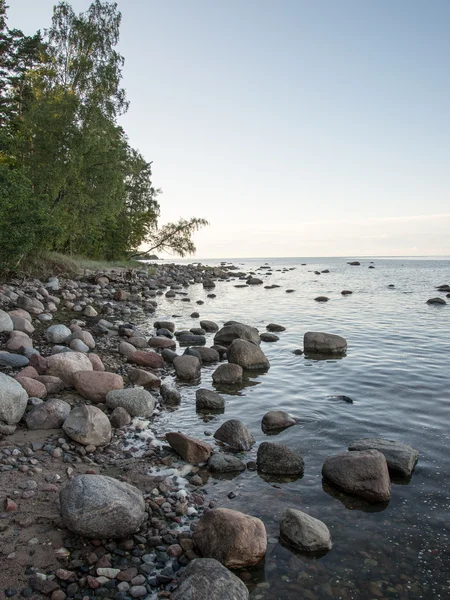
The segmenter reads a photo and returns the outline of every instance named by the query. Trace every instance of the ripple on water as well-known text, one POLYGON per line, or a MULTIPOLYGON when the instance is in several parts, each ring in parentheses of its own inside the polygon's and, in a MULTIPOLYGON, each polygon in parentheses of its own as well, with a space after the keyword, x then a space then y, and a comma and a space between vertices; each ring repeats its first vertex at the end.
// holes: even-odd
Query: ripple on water
MULTIPOLYGON (((305 477, 286 483, 268 482, 249 470, 232 479, 210 478, 207 489, 221 504, 262 517, 270 537, 265 563, 244 575, 253 600, 323 599, 366 600, 377 598, 450 598, 449 570, 450 498, 449 482, 450 398, 450 306, 434 308, 425 304, 428 298, 438 295, 435 286, 450 282, 450 261, 374 259, 376 269, 368 270, 369 260, 361 260, 361 267, 352 267, 343 259, 261 259, 245 262, 242 267, 252 271, 267 261, 273 269, 272 277, 260 272, 265 283, 276 283, 282 287, 269 290, 256 286, 235 289, 233 283, 219 282, 212 300, 199 284, 188 288, 192 301, 200 299, 206 303, 198 308, 202 317, 222 323, 232 318, 258 327, 262 332, 270 321, 286 326, 278 342, 261 344, 271 363, 270 371, 250 377, 244 386, 233 391, 219 390, 226 400, 226 411, 207 420, 195 412, 195 386, 182 385, 182 399, 179 409, 159 416, 156 425, 161 432, 178 429, 214 443, 204 432, 213 433, 226 419, 239 418, 250 428, 258 444, 249 452, 238 455, 246 460, 255 458, 257 445, 267 438, 261 430, 261 417, 270 409, 282 409, 296 416, 300 423, 271 438, 301 453, 305 460, 305 477), (393 483, 391 501, 375 508, 322 486, 321 468, 325 457, 345 450, 353 439, 370 436, 382 436, 411 444, 421 452, 412 480, 393 483), (320 560, 298 555, 278 544, 278 524, 281 513, 286 506, 296 507, 326 522, 332 533, 335 548, 320 560), (340 360, 315 361, 292 353, 302 346, 305 331, 328 331, 348 338, 348 355, 340 360), (354 400, 352 405, 331 398, 342 394, 354 400), (313 301, 320 294, 331 298, 325 305, 313 301), (286 266, 297 269, 283 273, 276 270, 286 266), (343 289, 353 290, 353 295, 341 296, 343 289), (226 497, 231 490, 237 494, 232 501, 226 497), (313 272, 330 269, 319 277, 313 272), (285 294, 287 288, 296 289, 294 294, 285 294)), ((176 300, 162 298, 158 311, 158 319, 181 313, 175 320, 178 328, 189 328, 199 323, 188 316, 192 309, 176 300)), ((201 386, 213 389, 211 376, 215 366, 203 368, 201 386)), ((207 334, 208 345, 213 344, 213 334, 207 334)))

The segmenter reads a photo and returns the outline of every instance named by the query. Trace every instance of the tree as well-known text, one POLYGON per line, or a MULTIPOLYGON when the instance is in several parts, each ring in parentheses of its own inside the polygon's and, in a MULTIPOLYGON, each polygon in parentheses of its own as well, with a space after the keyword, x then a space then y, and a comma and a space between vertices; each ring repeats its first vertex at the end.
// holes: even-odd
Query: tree
POLYGON ((192 240, 192 233, 209 224, 205 219, 199 218, 192 218, 188 220, 181 218, 178 222, 165 224, 161 229, 154 228, 143 242, 151 245, 145 252, 133 254, 130 258, 143 257, 155 250, 159 250, 169 253, 173 253, 183 257, 189 254, 195 253, 196 248, 192 240))

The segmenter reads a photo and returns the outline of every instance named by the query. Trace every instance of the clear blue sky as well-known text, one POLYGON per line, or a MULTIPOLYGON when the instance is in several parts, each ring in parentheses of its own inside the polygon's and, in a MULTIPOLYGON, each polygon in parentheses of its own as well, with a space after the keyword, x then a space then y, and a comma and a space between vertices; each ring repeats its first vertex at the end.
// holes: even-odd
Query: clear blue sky
MULTIPOLYGON (((125 57, 124 82, 131 105, 122 121, 131 141, 153 163, 154 183, 163 188, 161 203, 163 222, 183 216, 203 216, 212 224, 196 236, 199 257, 374 255, 450 255, 450 2, 446 0, 377 0, 373 2, 356 0, 118 0, 123 17, 120 50, 125 57)), ((21 28, 27 33, 49 26, 53 0, 10 0, 9 25, 21 28)), ((73 0, 72 5, 77 12, 87 9, 90 0, 73 0)))

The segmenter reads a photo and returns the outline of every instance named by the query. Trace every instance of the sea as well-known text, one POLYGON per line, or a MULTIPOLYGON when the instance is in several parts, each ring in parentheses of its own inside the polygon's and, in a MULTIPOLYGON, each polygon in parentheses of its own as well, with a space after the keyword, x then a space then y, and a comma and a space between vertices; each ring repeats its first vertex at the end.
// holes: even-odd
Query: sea
MULTIPOLYGON (((355 257, 332 258, 284 258, 189 260, 219 267, 221 261, 262 278, 265 284, 236 288, 242 280, 217 281, 215 290, 205 290, 199 283, 186 289, 191 302, 161 297, 156 317, 175 321, 178 330, 199 326, 199 319, 189 316, 197 310, 201 318, 216 321, 219 326, 231 319, 257 327, 262 333, 270 322, 285 326, 277 342, 260 344, 271 364, 268 372, 245 376, 243 384, 231 390, 214 387, 211 376, 217 365, 202 367, 201 383, 181 384, 182 400, 177 410, 160 412, 156 425, 161 433, 176 429, 215 445, 212 435, 225 420, 240 419, 251 431, 257 442, 251 451, 238 454, 243 461, 255 460, 258 445, 266 439, 284 444, 305 458, 305 475, 295 480, 271 479, 249 470, 226 478, 203 473, 208 498, 223 506, 262 518, 268 534, 268 549, 263 563, 239 574, 248 586, 251 600, 406 599, 450 599, 450 300, 435 287, 450 283, 450 259, 359 258, 360 266, 348 265, 355 257), (391 501, 381 504, 369 504, 331 489, 322 481, 321 468, 326 457, 345 451, 352 441, 366 437, 381 437, 406 443, 419 450, 419 459, 411 479, 393 479, 391 501), (312 557, 292 551, 279 542, 279 520, 286 507, 299 509, 325 522, 332 535, 333 549, 322 557, 312 557), (340 359, 313 360, 293 352, 303 347, 303 335, 309 331, 329 332, 345 337, 348 344, 347 354, 340 359), (195 392, 200 386, 220 392, 226 401, 225 413, 206 416, 195 412, 195 392), (286 411, 296 417, 299 424, 270 437, 261 430, 262 415, 274 409, 286 411), (447 300, 447 305, 428 305, 427 300, 438 296, 447 300), (316 296, 328 296, 328 303, 315 302, 316 296), (342 290, 352 290, 352 295, 341 295, 342 290), (272 284, 281 286, 273 289, 263 287, 272 284), (338 397, 351 397, 352 404, 338 397)), ((207 334, 207 345, 212 345, 214 334, 207 334)))

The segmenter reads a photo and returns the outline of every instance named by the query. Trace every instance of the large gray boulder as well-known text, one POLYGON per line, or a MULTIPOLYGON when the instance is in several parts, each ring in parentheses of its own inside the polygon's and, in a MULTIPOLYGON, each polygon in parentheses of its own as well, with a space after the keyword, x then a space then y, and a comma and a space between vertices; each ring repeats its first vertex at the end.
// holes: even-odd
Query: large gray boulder
POLYGON ((347 348, 347 341, 342 337, 338 335, 319 332, 307 332, 304 336, 304 350, 305 354, 337 355, 346 353, 347 348))
POLYGON ((386 459, 382 453, 376 450, 367 450, 365 451, 354 451, 335 455, 326 459, 322 468, 322 474, 324 479, 339 489, 349 494, 361 497, 369 502, 382 502, 390 500, 390 479, 386 459))
POLYGON ((12 320, 10 316, 5 311, 1 310, 0 311, 0 333, 13 331, 14 327, 13 321, 12 320))
POLYGON ((28 400, 28 394, 20 384, 14 379, 0 372, 0 421, 8 425, 16 425, 22 417, 26 408, 28 400))
POLYGON ((236 419, 231 419, 222 424, 214 434, 214 438, 223 442, 235 450, 249 450, 255 442, 254 437, 245 425, 240 421, 236 419))
POLYGON ((225 326, 217 332, 214 338, 214 345, 221 345, 227 347, 236 339, 241 339, 249 341, 256 345, 260 345, 260 340, 259 331, 255 328, 241 323, 233 322, 233 323, 225 326))
POLYGON ((124 408, 132 417, 138 417, 147 418, 152 415, 155 407, 155 400, 149 392, 141 388, 127 388, 125 389, 119 389, 108 392, 106 396, 106 403, 108 407, 113 409, 119 406, 124 408))
POLYGON ((46 331, 46 337, 49 342, 55 344, 61 344, 65 342, 69 337, 72 333, 69 328, 62 324, 56 324, 49 327, 46 331))
POLYGON ((206 331, 207 332, 216 332, 219 330, 219 326, 214 322, 209 320, 201 320, 200 323, 200 327, 206 331))
POLYGON ((233 472, 237 472, 244 471, 246 467, 245 463, 235 456, 234 455, 219 453, 215 453, 209 458, 208 465, 208 469, 213 472, 226 473, 233 472))
POLYGON ((109 443, 112 435, 110 422, 107 416, 98 408, 94 406, 81 405, 72 410, 63 425, 63 429, 70 438, 79 443, 85 445, 103 446, 109 443))
POLYGON ((73 478, 67 486, 60 491, 60 502, 62 519, 66 527, 77 534, 90 538, 124 538, 136 532, 143 522, 145 515, 145 502, 142 494, 136 487, 107 476, 97 475, 80 475, 73 478))
POLYGON ((45 308, 43 304, 36 298, 30 298, 26 296, 20 296, 17 301, 17 306, 22 309, 23 309, 32 315, 38 315, 44 312, 45 308))
POLYGON ((187 381, 197 380, 200 375, 201 368, 201 364, 200 360, 195 356, 185 354, 177 357, 173 361, 173 365, 175 369, 177 377, 182 380, 187 381))
POLYGON ((228 568, 237 569, 255 565, 264 557, 267 547, 267 536, 263 522, 259 519, 234 510, 220 508, 209 511, 201 517, 193 534, 193 538, 201 553, 206 558, 214 558, 228 568))
POLYGON ((47 363, 47 369, 46 374, 60 378, 66 386, 73 386, 73 374, 79 371, 92 371, 93 367, 91 362, 87 356, 83 353, 77 352, 65 352, 50 356, 46 359, 47 363))
POLYGON ((330 533, 327 526, 322 521, 318 520, 303 512, 291 508, 287 508, 282 515, 280 523, 280 539, 295 549, 303 552, 320 553, 329 551, 332 547, 332 542, 330 533))
POLYGON ((196 391, 196 409, 199 411, 212 411, 223 410, 225 406, 225 400, 217 393, 213 391, 201 388, 196 391))
POLYGON ((418 450, 406 444, 396 441, 389 440, 381 438, 365 438, 352 442, 348 448, 350 451, 377 450, 385 456, 389 470, 394 474, 409 477, 412 473, 417 462, 419 454, 418 450))
POLYGON ((291 415, 283 411, 277 410, 273 410, 266 413, 263 417, 261 425, 262 430, 264 433, 275 432, 283 430, 296 424, 297 422, 295 418, 291 415))
POLYGON ((257 467, 260 472, 268 474, 285 475, 302 475, 304 471, 304 461, 302 457, 298 455, 289 448, 281 444, 270 442, 264 442, 259 445, 257 456, 257 467))
POLYGON ((262 350, 253 343, 246 340, 236 339, 231 344, 228 349, 228 357, 229 363, 238 365, 247 370, 266 370, 270 368, 270 363, 262 350))
POLYGON ((214 384, 221 385, 234 385, 242 382, 243 376, 243 370, 241 366, 234 364, 228 363, 220 365, 213 373, 212 377, 214 384))
POLYGON ((61 427, 71 412, 71 406, 66 402, 59 399, 51 399, 32 408, 26 415, 25 419, 28 429, 51 429, 61 427))
POLYGON ((183 573, 178 583, 176 590, 171 595, 172 600, 248 600, 249 593, 244 583, 235 575, 215 559, 201 558, 197 558, 190 562, 183 573))

